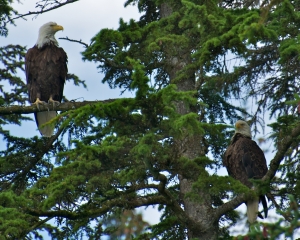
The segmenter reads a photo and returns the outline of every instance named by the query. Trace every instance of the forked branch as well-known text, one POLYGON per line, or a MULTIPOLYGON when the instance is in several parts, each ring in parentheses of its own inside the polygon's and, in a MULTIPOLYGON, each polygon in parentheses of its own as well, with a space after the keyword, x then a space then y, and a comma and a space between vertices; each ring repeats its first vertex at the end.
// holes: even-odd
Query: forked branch
POLYGON ((71 39, 67 37, 63 38, 64 37, 58 39, 66 40, 71 42, 75 42, 81 44, 85 46, 85 48, 89 47, 90 46, 86 43, 82 42, 81 38, 80 40, 71 39))

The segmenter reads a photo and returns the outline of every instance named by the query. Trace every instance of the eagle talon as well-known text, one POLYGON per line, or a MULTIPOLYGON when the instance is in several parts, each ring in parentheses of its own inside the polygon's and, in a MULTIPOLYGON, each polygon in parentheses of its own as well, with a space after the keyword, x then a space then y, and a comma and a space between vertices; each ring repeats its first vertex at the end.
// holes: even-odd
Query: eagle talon
POLYGON ((61 104, 59 103, 61 102, 53 100, 51 96, 48 101, 48 104, 52 103, 52 105, 53 109, 61 104))
POLYGON ((38 97, 34 103, 32 103, 32 105, 36 105, 38 110, 40 111, 40 109, 39 104, 44 105, 48 104, 47 103, 43 101, 41 101, 38 97))

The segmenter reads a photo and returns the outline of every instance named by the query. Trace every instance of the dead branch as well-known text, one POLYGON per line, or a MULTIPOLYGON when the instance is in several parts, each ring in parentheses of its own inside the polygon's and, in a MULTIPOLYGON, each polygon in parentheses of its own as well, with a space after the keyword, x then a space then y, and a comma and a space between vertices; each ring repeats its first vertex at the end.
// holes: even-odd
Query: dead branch
POLYGON ((89 47, 90 46, 86 43, 82 42, 82 40, 79 40, 71 39, 67 37, 63 38, 65 37, 62 37, 58 39, 66 40, 71 42, 75 42, 81 44, 85 46, 85 48, 89 47))
POLYGON ((9 20, 5 23, 12 22, 16 19, 23 18, 30 15, 37 15, 34 17, 36 17, 40 14, 51 11, 55 9, 59 8, 65 5, 79 1, 80 0, 66 0, 63 2, 54 1, 42 0, 36 4, 36 8, 40 8, 42 10, 36 11, 32 11, 34 12, 29 11, 28 13, 23 14, 19 14, 15 17, 7 19, 9 20), (46 2, 43 4, 41 3, 46 2), (51 6, 51 5, 55 5, 53 6, 51 6), (50 6, 49 8, 49 4, 50 6))

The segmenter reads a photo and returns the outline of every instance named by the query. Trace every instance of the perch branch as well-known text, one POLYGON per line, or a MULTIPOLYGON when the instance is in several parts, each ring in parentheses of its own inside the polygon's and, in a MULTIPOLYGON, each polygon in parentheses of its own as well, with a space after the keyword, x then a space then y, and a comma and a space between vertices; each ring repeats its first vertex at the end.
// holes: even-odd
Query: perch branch
POLYGON ((28 114, 37 112, 50 111, 54 111, 52 110, 59 111, 65 111, 73 109, 76 109, 89 104, 91 105, 99 103, 109 103, 114 101, 117 99, 107 99, 109 100, 95 101, 91 101, 75 102, 71 101, 62 103, 56 106, 54 106, 50 104, 39 105, 39 110, 36 105, 26 106, 20 106, 16 105, 10 106, 0 107, 0 115, 19 114, 28 114))

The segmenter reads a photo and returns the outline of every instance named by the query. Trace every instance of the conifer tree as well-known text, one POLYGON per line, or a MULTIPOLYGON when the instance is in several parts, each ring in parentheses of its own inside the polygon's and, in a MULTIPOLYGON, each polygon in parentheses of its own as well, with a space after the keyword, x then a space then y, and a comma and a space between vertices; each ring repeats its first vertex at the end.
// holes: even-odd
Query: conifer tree
MULTIPOLYGON (((256 194, 265 194, 271 192, 269 206, 277 210, 280 220, 274 224, 256 224, 244 239, 253 237, 274 239, 280 235, 292 236, 299 226, 299 144, 300 124, 297 111, 299 84, 299 36, 298 31, 300 23, 299 5, 297 1, 259 1, 145 0, 128 0, 125 5, 136 5, 142 15, 140 19, 127 22, 121 19, 118 30, 100 29, 82 54, 85 60, 95 62, 104 74, 103 82, 121 91, 130 90, 135 93, 135 98, 123 98, 95 103, 62 112, 57 120, 59 127, 56 135, 49 139, 36 136, 30 139, 19 138, 1 130, 8 147, 0 153, 0 235, 5 239, 38 238, 41 231, 46 231, 55 239, 79 238, 85 234, 91 239, 97 239, 105 235, 113 236, 115 229, 108 224, 108 219, 138 207, 158 205, 162 214, 160 222, 134 238, 139 239, 232 239, 230 228, 241 221, 241 216, 235 209, 256 194), (255 190, 250 190, 231 177, 218 175, 218 171, 222 165, 222 155, 233 133, 229 125, 242 118, 251 119, 253 129, 257 130, 266 115, 273 118, 271 140, 275 150, 274 158, 270 160, 269 171, 262 180, 255 181, 255 190), (239 107, 238 100, 249 100, 255 103, 250 110, 239 107), (65 135, 69 135, 70 143, 68 147, 62 140, 65 135)), ((16 75, 16 68, 23 69, 24 47, 8 47, 0 48, 3 66, 0 70, 1 81, 13 83, 14 88, 8 92, 2 91, 0 102, 1 106, 22 103, 26 100, 26 88, 22 79, 16 75)), ((27 117, 19 114, 0 115, 1 125, 8 123, 20 124, 27 117)), ((64 6, 66 2, 49 1, 55 8, 64 6)), ((75 75, 69 75, 77 83, 82 83, 75 75)))

